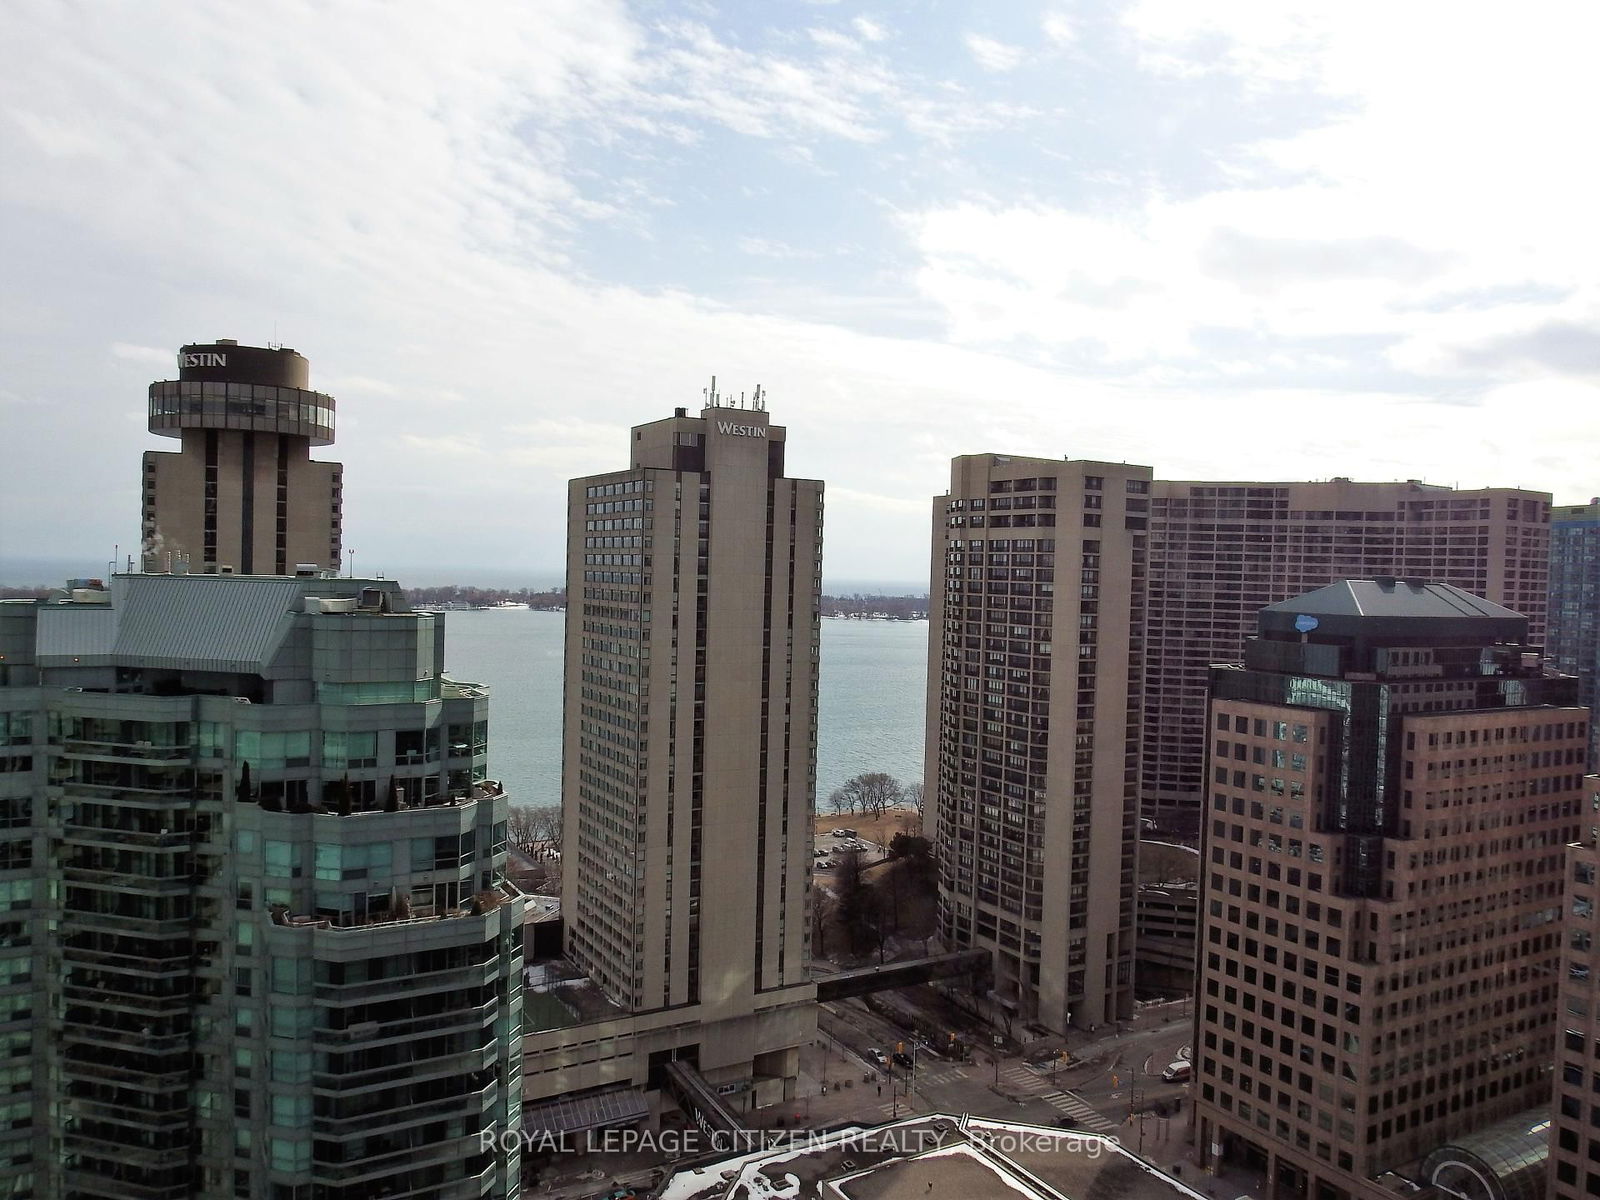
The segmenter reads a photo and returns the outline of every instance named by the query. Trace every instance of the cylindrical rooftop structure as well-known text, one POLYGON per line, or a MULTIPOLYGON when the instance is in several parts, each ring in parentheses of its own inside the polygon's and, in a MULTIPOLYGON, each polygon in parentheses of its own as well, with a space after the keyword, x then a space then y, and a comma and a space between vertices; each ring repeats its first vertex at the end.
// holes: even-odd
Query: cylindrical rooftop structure
POLYGON ((149 390, 149 431, 165 436, 180 438, 184 429, 222 429, 305 437, 313 447, 334 442, 334 398, 309 389, 309 361, 292 349, 244 346, 229 338, 210 343, 184 345, 178 354, 178 379, 151 383, 149 390))

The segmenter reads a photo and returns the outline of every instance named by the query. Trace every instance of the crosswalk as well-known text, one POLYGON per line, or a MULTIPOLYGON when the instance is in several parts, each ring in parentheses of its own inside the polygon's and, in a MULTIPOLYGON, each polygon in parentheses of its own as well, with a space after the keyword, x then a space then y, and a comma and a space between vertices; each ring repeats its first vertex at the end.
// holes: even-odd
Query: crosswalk
POLYGON ((1034 1071, 1025 1066, 1013 1065, 1002 1070, 999 1075, 1012 1088, 1035 1095, 1042 1095, 1055 1089, 1034 1071))
POLYGON ((967 1072, 959 1066, 945 1066, 936 1068, 919 1067, 916 1073, 916 1079, 919 1086, 928 1085, 941 1085, 968 1078, 967 1072))
POLYGON ((1073 1119, 1078 1127, 1092 1133, 1115 1134, 1118 1127, 1074 1094, 1066 1091, 1055 1091, 1040 1097, 1046 1102, 1073 1119))

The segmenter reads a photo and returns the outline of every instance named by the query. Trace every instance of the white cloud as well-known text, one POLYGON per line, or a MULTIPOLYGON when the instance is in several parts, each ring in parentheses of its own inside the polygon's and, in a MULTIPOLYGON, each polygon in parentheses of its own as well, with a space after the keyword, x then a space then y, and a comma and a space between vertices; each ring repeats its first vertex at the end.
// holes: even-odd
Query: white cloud
POLYGON ((1068 47, 1076 43, 1079 37, 1076 24, 1066 12, 1059 10, 1050 10, 1045 12, 1041 19, 1041 28, 1047 40, 1058 48, 1068 47))
MULTIPOLYGON (((858 19, 835 39, 767 38, 681 18, 648 25, 618 3, 552 0, 451 13, 396 2, 376 24, 357 10, 234 5, 101 7, 91 23, 45 4, 13 16, 0 94, 0 242, 5 254, 7 436, 22 444, 73 444, 74 459, 110 486, 62 491, 50 455, 19 459, 1 482, 0 511, 50 489, 53 521, 27 536, 54 549, 134 541, 144 388, 183 342, 218 334, 296 345, 340 403, 340 442, 319 454, 346 462, 348 536, 367 566, 424 559, 559 563, 567 477, 626 463, 628 426, 696 405, 712 371, 730 391, 767 384, 793 472, 829 480, 828 571, 915 579, 926 570, 927 496, 946 486, 949 456, 984 449, 1150 461, 1167 477, 1341 474, 1524 483, 1587 498, 1600 448, 1587 352, 1596 326, 1594 184, 1580 34, 1535 22, 1549 54, 1524 56, 1524 32, 1443 30, 1433 42, 1410 16, 1358 5, 1329 27, 1306 5, 1256 26, 1232 6, 1140 5, 1127 35, 1167 82, 1194 76, 1232 104, 1237 81, 1328 99, 1338 119, 1296 132, 1273 107, 1272 140, 1207 147, 1223 185, 1147 187, 1136 162, 1088 154, 1091 118, 1038 145, 1063 186, 1000 174, 989 196, 958 192, 979 173, 970 135, 1038 117, 1023 72, 956 85, 899 58, 909 37, 874 38, 858 19), (694 293, 697 265, 610 263, 654 251, 652 214, 668 206, 706 211, 705 259, 736 278, 741 304, 694 293), (829 213, 798 212, 773 161, 832 172, 829 213), (1561 430, 1527 452, 1550 463, 1508 482, 1499 443, 1506 428, 1561 430), (900 222, 875 246, 856 228, 836 243, 830 220, 894 208, 900 222), (813 244, 834 248, 799 280, 777 279, 784 257, 813 244), (852 156, 887 163, 898 191, 850 167, 852 156), (907 161, 921 151, 957 182, 949 187, 907 161), (675 190, 644 168, 679 163, 675 190), (823 271, 860 263, 859 278, 823 271)), ((1076 43, 1087 61, 1098 27, 1084 22, 1076 43)))
POLYGON ((1022 48, 973 32, 966 32, 963 38, 966 47, 978 65, 989 71, 1004 72, 1014 70, 1023 60, 1026 54, 1022 48))
POLYGON ((869 42, 879 42, 885 40, 889 35, 885 26, 864 16, 858 16, 852 20, 851 25, 860 37, 869 42))

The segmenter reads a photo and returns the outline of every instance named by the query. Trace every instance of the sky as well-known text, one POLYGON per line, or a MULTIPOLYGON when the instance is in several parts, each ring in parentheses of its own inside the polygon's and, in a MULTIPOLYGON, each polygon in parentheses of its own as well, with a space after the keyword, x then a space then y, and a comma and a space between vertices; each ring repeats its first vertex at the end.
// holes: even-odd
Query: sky
POLYGON ((1572 2, 1135 0, 1124 3, 715 3, 122 0, 7 0, 0 21, 0 583, 38 559, 100 565, 137 545, 139 452, 177 446, 145 431, 147 384, 174 377, 177 347, 222 337, 296 347, 338 407, 337 444, 315 454, 345 462, 345 541, 357 569, 419 583, 558 583, 567 478, 626 466, 628 427, 699 406, 713 374, 724 396, 764 386, 773 422, 788 426, 788 471, 827 481, 826 582, 927 585, 929 498, 947 487, 950 456, 982 451, 1140 462, 1167 479, 1397 479, 1548 490, 1563 504, 1600 494, 1600 163, 1594 149, 1600 5, 1572 2))

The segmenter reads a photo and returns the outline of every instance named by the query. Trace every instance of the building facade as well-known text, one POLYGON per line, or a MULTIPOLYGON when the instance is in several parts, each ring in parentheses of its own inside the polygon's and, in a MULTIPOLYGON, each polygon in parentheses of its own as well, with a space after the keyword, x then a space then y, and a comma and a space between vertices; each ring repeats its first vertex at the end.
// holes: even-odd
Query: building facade
POLYGON ((332 578, 127 575, 44 602, 0 602, 0 1039, 7 1043, 0 1193, 11 1197, 182 1200, 189 1198, 515 1197, 520 1182, 515 1146, 481 1139, 519 1125, 522 896, 505 882, 507 799, 486 776, 487 702, 482 689, 443 677, 443 617, 410 611, 394 583, 332 578))
POLYGON ((1540 646, 1545 624, 1550 498, 1547 493, 1510 489, 1459 490, 1414 482, 1370 483, 1338 479, 1321 482, 1155 482, 1151 502, 1148 631, 1141 789, 1146 813, 1169 823, 1191 824, 1199 818, 1205 785, 1208 668, 1214 662, 1236 661, 1261 608, 1343 578, 1379 574, 1437 579, 1504 605, 1528 617, 1533 644, 1540 646))
POLYGON ((563 899, 569 953, 626 1016, 610 1039, 629 1043, 629 1061, 600 1072, 555 1073, 550 1089, 624 1077, 640 1084, 666 1058, 690 1060, 712 1085, 735 1091, 781 1082, 792 1090, 801 1042, 815 1036, 814 989, 808 978, 823 504, 823 484, 784 474, 785 431, 760 407, 730 407, 714 397, 699 417, 677 414, 633 429, 629 467, 570 484, 563 787, 564 829, 563 899))
POLYGON ((1589 800, 1580 839, 1568 847, 1567 882, 1559 1019, 1560 1027, 1549 1155, 1548 1195, 1554 1200, 1579 1200, 1600 1194, 1600 1067, 1600 912, 1600 774, 1587 778, 1589 800))
MULTIPOLYGON (((1600 497, 1584 505, 1557 506, 1552 509, 1549 590, 1549 624, 1548 651, 1552 666, 1579 679, 1580 702, 1600 714, 1600 497)), ((1600 718, 1592 718, 1589 768, 1600 772, 1600 718)))
POLYGON ((1419 1181, 1425 1158, 1490 1127, 1548 1105, 1555 1033, 1565 846, 1587 821, 1582 754, 1588 713, 1574 704, 1575 681, 1546 670, 1529 646, 1526 618, 1449 585, 1381 579, 1343 581, 1262 610, 1259 636, 1245 646, 1244 666, 1213 669, 1195 1049, 1197 1142, 1208 1160, 1247 1162, 1270 1180, 1274 1195, 1330 1200, 1393 1195, 1386 1171, 1419 1181))
POLYGON ((149 431, 182 440, 178 453, 147 451, 143 456, 141 526, 143 571, 293 575, 300 565, 340 568, 342 518, 342 464, 310 460, 310 447, 332 444, 334 433, 334 398, 309 389, 309 361, 291 349, 243 346, 224 338, 215 343, 184 346, 178 356, 178 379, 149 385, 149 431))
POLYGON ((994 953, 996 997, 1005 1014, 1055 1030, 1093 1027, 1131 1016, 1140 699, 1150 468, 1120 464, 979 454, 953 459, 950 492, 934 499, 925 781, 940 866, 939 917, 942 936, 953 948, 989 947, 994 953))

